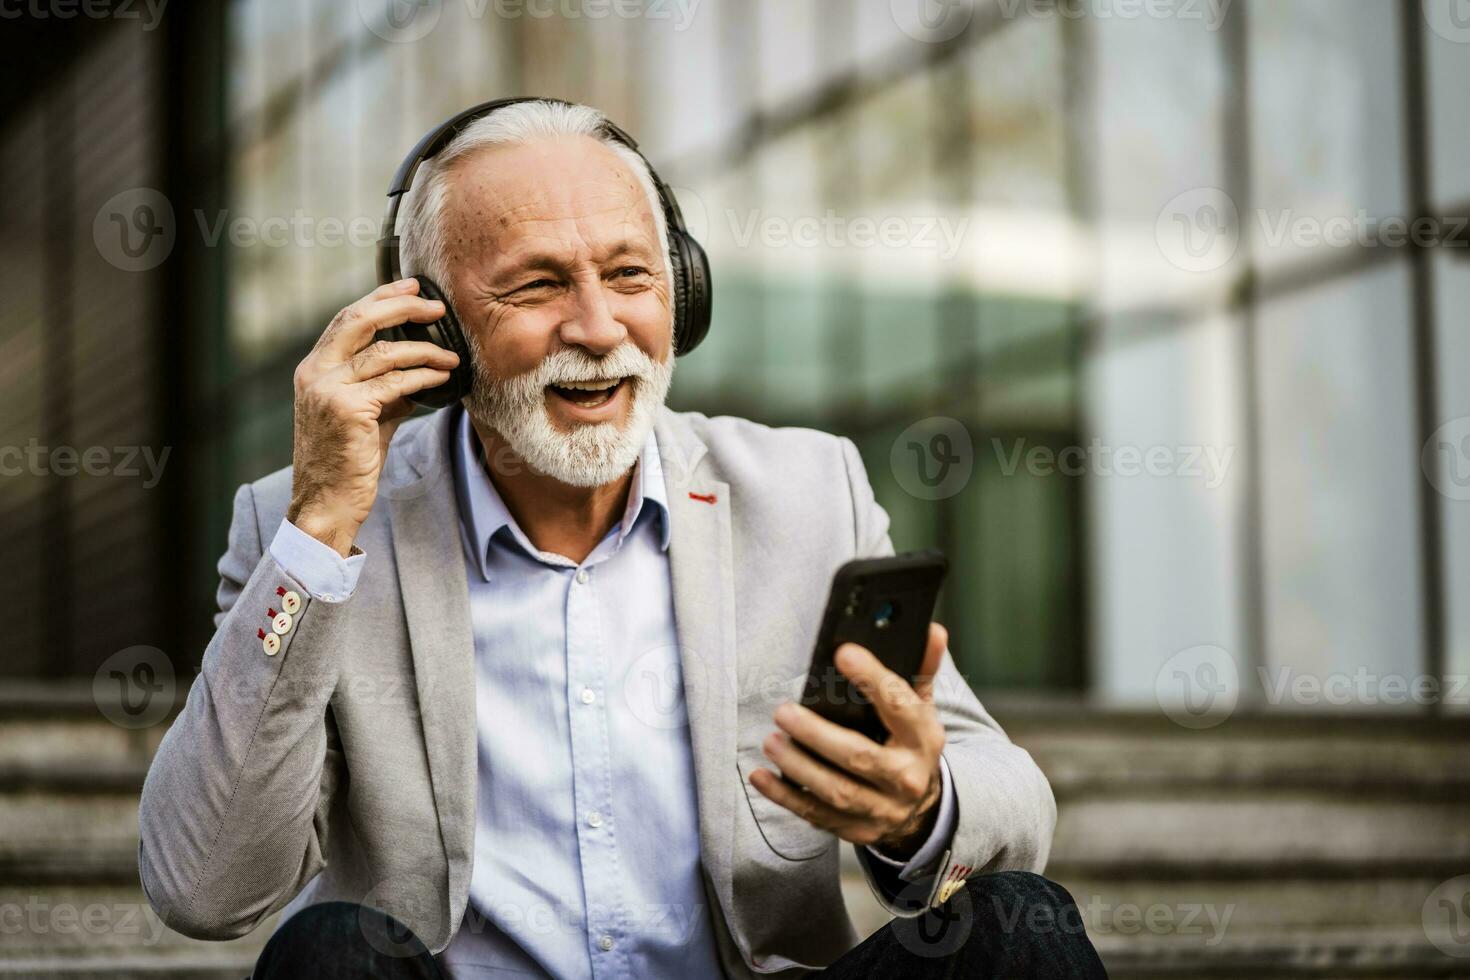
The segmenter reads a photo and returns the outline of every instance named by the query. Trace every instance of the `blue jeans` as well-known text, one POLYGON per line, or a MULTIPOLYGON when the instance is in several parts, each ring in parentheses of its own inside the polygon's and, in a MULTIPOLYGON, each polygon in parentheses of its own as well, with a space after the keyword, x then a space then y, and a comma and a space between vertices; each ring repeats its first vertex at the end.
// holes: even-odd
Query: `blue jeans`
MULTIPOLYGON (((1106 978, 1107 974, 1086 933, 1079 910, 1066 890, 1041 876, 1020 872, 975 876, 941 908, 912 919, 895 919, 817 975, 825 980, 981 980, 985 978, 1046 978, 1050 980, 1106 978)), ((407 927, 381 911, 349 903, 337 902, 309 906, 289 919, 268 942, 257 963, 252 980, 392 978, 439 980, 446 977, 425 946, 407 927)))

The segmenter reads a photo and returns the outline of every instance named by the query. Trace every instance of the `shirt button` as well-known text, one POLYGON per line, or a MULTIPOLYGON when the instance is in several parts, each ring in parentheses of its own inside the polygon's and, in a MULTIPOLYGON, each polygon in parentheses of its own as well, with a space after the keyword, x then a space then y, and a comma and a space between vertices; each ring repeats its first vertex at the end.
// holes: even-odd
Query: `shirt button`
POLYGON ((612 949, 614 944, 614 938, 609 934, 603 934, 598 940, 598 945, 601 950, 608 951, 612 949))
POLYGON ((599 811, 595 810, 589 812, 586 819, 589 826, 596 828, 600 827, 603 823, 603 817, 599 811))
POLYGON ((583 704, 592 704, 595 700, 595 692, 590 688, 583 688, 580 694, 580 699, 583 704))
POLYGON ((589 578, 589 572, 585 569, 579 569, 575 575, 575 579, 578 584, 586 584, 589 578))

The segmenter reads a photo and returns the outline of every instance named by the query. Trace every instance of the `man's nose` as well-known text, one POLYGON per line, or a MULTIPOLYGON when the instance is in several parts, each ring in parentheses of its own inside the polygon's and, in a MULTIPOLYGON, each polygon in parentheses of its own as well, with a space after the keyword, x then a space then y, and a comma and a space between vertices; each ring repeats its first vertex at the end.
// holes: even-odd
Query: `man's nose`
POLYGON ((580 284, 576 292, 577 307, 572 316, 561 325, 561 339, 565 344, 580 346, 595 354, 605 354, 615 349, 627 339, 627 330, 615 317, 605 294, 602 282, 580 284))

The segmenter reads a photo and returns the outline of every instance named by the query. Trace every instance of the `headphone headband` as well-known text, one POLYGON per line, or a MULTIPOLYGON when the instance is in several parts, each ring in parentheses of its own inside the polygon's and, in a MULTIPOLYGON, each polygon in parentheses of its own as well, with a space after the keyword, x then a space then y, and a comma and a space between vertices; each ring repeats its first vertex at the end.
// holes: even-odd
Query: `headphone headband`
MULTIPOLYGON (((421 138, 397 168, 387 193, 389 202, 377 246, 377 270, 379 282, 384 284, 403 278, 399 261, 400 239, 396 232, 396 220, 403 195, 410 189, 419 167, 446 147, 468 124, 497 110, 512 105, 537 101, 567 106, 574 104, 562 99, 534 97, 509 97, 484 102, 461 111, 445 120, 421 138)), ((671 230, 686 231, 681 211, 674 196, 639 149, 636 141, 620 127, 604 117, 601 124, 604 132, 631 150, 641 158, 654 184, 671 230)))

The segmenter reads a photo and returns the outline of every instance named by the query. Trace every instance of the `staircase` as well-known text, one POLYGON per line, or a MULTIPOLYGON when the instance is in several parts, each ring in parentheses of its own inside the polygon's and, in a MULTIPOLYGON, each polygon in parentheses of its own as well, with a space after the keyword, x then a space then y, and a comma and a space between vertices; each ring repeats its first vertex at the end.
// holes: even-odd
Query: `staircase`
MULTIPOLYGON (((1059 803, 1059 823, 1047 875, 1069 888, 1114 979, 1183 980, 1187 978, 1367 978, 1470 977, 1470 935, 1449 955, 1431 940, 1450 940, 1447 915, 1470 932, 1470 901, 1443 883, 1470 872, 1470 719, 1236 718, 1216 728, 1190 732, 1159 716, 1096 713, 1077 708, 1000 706, 997 712, 1011 736, 1030 750, 1051 779, 1059 803)), ((138 883, 136 801, 161 728, 130 732, 103 719, 88 688, 7 684, 0 695, 0 977, 91 978, 196 977, 238 979, 247 976, 270 927, 230 943, 195 942, 165 928, 148 906, 138 883)), ((844 888, 861 929, 871 931, 885 922, 848 854, 844 888)))
POLYGON ((248 976, 269 929, 229 943, 196 942, 166 928, 146 902, 137 876, 137 803, 148 763, 165 726, 136 732, 115 726, 100 714, 89 686, 40 686, 6 680, 0 700, 0 977, 127 980, 162 977, 239 980, 248 976))
MULTIPOLYGON (((1470 977, 1470 877, 1456 887, 1441 888, 1448 880, 1470 873, 1470 718, 1235 717, 1216 728, 1192 732, 1156 715, 1097 714, 1076 708, 999 709, 1000 719, 1012 738, 1031 752, 1051 780, 1060 811, 1047 875, 1069 889, 1113 978, 1369 978, 1470 977), (1451 942, 1450 914, 1464 936, 1452 957, 1430 941, 1451 942)), ((856 896, 871 928, 873 905, 856 896)))

